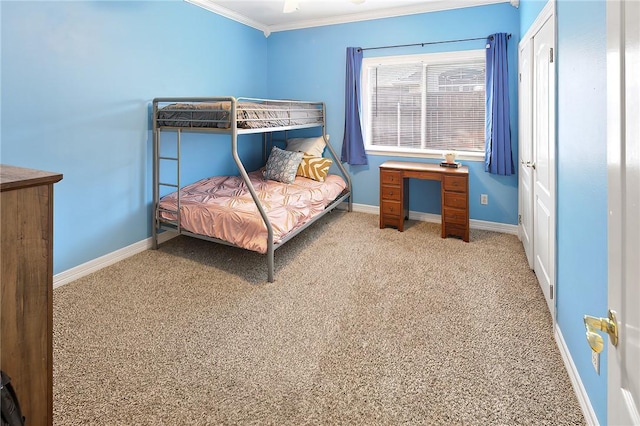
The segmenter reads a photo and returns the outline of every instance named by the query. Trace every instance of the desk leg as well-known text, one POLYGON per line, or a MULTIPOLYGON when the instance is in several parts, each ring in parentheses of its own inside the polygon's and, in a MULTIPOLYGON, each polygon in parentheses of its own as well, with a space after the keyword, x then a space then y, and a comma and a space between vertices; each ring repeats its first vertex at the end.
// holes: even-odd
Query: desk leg
POLYGON ((399 231, 403 232, 404 228, 404 221, 409 219, 409 178, 402 178, 402 206, 403 206, 401 226, 400 225, 399 231))

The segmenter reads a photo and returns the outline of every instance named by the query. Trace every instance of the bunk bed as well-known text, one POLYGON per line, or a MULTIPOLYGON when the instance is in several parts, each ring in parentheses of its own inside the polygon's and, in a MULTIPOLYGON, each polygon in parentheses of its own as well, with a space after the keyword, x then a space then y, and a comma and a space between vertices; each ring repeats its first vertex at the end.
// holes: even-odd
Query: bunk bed
MULTIPOLYGON (((163 230, 258 252, 267 255, 268 282, 274 282, 274 251, 342 203, 347 202, 348 211, 352 210, 351 179, 326 136, 325 104, 321 102, 225 97, 198 97, 194 98, 154 98, 152 112, 154 169, 153 174, 154 201, 152 235, 153 249, 158 248, 158 234, 163 230), (296 175, 294 180, 284 180, 269 174, 269 166, 275 154, 281 154, 270 136, 275 132, 284 132, 285 140, 289 130, 318 128, 327 151, 340 174, 328 174, 312 178, 296 175), (181 158, 181 138, 183 132, 201 132, 229 135, 231 145, 231 153, 238 170, 238 176, 213 176, 182 187, 180 180, 181 158), (244 134, 262 134, 262 151, 266 166, 248 173, 238 154, 238 136, 244 134), (167 132, 175 133, 175 155, 163 155, 161 148, 161 135, 167 132), (176 179, 170 182, 161 180, 160 165, 167 161, 175 163, 176 179), (170 192, 161 196, 162 188, 170 192)), ((287 159, 304 163, 310 156, 285 147, 287 159)), ((314 154, 321 157, 323 149, 314 154)))

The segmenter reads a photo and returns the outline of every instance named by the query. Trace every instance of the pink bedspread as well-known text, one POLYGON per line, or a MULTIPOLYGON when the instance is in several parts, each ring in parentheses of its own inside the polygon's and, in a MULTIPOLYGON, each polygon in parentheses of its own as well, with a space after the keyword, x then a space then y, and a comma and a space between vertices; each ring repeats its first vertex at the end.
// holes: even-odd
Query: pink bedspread
MULTIPOLYGON (((262 253, 267 252, 267 229, 247 188, 240 176, 218 176, 204 179, 185 187, 181 191, 181 227, 193 233, 221 239, 247 249, 262 253)), ((298 176, 293 184, 285 184, 275 181, 263 179, 261 170, 249 173, 250 179, 274 229, 274 243, 280 242, 286 235, 300 227, 319 213, 344 190, 346 184, 340 176, 328 175, 324 183, 298 176)), ((177 207, 177 194, 174 192, 163 197, 160 202, 160 208, 176 211, 177 207)), ((171 220, 175 219, 175 214, 163 212, 160 217, 171 220)))

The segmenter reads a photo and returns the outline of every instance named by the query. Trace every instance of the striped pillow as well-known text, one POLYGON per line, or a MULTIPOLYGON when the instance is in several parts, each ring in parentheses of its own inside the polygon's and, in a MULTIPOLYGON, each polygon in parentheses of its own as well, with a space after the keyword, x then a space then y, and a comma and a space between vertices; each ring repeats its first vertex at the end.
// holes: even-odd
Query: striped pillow
POLYGON ((329 171, 329 169, 332 164, 332 160, 322 157, 316 157, 305 154, 298 167, 296 175, 312 179, 321 182, 323 182, 329 171))

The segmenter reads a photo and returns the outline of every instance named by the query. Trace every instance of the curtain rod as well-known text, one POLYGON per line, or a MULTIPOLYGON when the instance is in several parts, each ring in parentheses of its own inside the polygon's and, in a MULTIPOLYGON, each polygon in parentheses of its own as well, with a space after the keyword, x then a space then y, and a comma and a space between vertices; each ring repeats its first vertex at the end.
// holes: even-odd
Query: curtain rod
MULTIPOLYGON (((424 47, 426 45, 438 44, 460 42, 468 41, 485 40, 488 38, 492 38, 494 36, 487 36, 489 37, 484 37, 461 39, 451 40, 430 42, 416 43, 411 44, 395 45, 382 46, 374 47, 362 48, 358 48, 358 51, 373 50, 393 48, 398 48, 418 46, 424 47)), ((507 38, 511 38, 511 34, 507 34, 507 38)))

